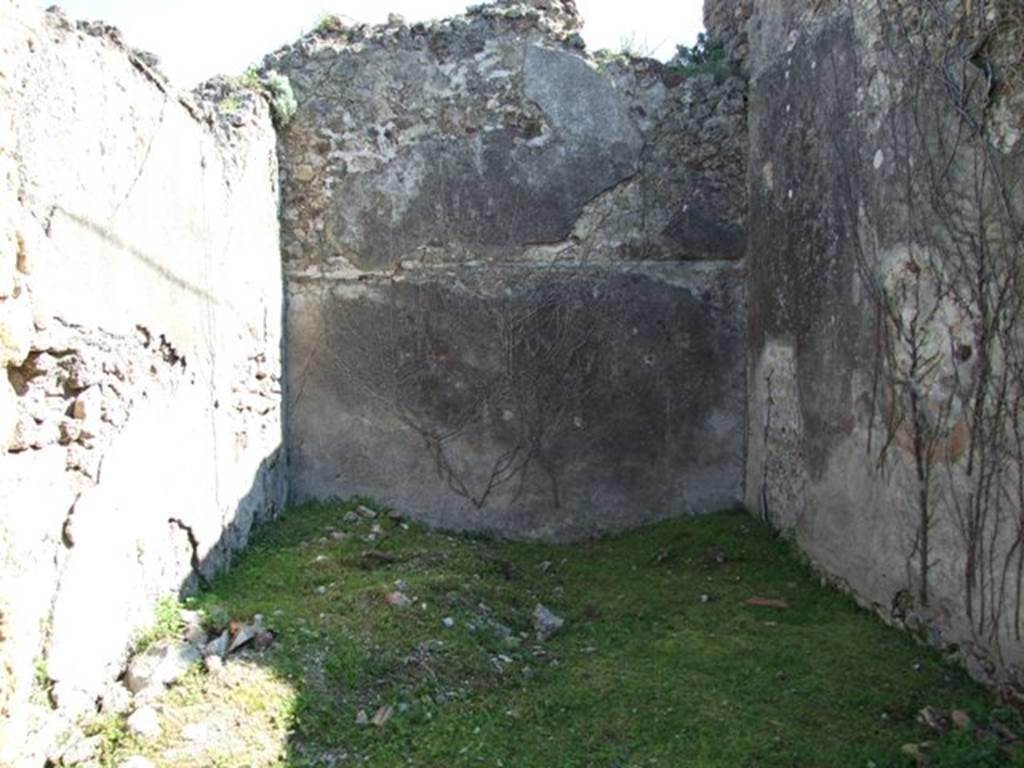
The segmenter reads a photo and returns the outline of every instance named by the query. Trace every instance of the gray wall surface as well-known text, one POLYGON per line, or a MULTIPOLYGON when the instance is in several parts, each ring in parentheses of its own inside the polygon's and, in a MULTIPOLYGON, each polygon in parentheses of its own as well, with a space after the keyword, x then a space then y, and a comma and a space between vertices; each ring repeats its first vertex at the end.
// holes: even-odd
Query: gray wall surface
POLYGON ((742 499, 745 416, 745 289, 741 262, 745 244, 745 84, 735 73, 684 79, 656 62, 612 57, 596 61, 579 50, 575 12, 498 3, 440 23, 317 31, 268 58, 264 65, 290 76, 300 107, 281 135, 284 252, 287 282, 288 434, 293 499, 365 493, 397 507, 403 514, 448 528, 491 531, 518 537, 574 538, 674 514, 715 511, 742 499))
POLYGON ((181 95, 114 30, 0 0, 0 492, 0 764, 38 765, 75 717, 92 711, 159 597, 194 587, 228 564, 257 524, 293 500, 367 494, 433 526, 553 540, 577 539, 672 515, 708 512, 741 503, 794 539, 821 572, 890 621, 958 654, 975 677, 1024 693, 1024 483, 1024 333, 1020 332, 1021 248, 1024 88, 1017 43, 1000 17, 1011 0, 993 0, 976 24, 998 26, 977 48, 960 48, 975 37, 928 28, 908 41, 942 41, 960 88, 940 88, 908 65, 928 59, 897 48, 879 12, 904 6, 871 0, 709 0, 704 16, 723 57, 688 74, 650 60, 585 52, 573 2, 500 0, 443 22, 348 27, 336 19, 268 57, 262 67, 289 76, 299 103, 296 118, 275 133, 264 96, 221 79, 181 95))
MULTIPOLYGON (((887 36, 879 11, 900 6, 866 0, 820 7, 806 1, 756 1, 750 27, 751 71, 749 448, 746 489, 748 507, 791 535, 818 566, 888 620, 918 631, 934 643, 957 651, 977 679, 1024 684, 1019 551, 1021 541, 1020 452, 1012 437, 1018 406, 995 408, 979 377, 986 324, 977 293, 977 253, 988 253, 988 289, 1021 286, 1014 282, 1019 259, 985 211, 1023 210, 1019 187, 1009 189, 1007 208, 994 196, 979 206, 1000 174, 988 170, 1022 168, 1020 134, 1005 131, 1004 107, 992 110, 983 133, 969 139, 945 88, 934 86, 911 62, 928 60, 905 48, 904 38, 887 36), (978 478, 989 472, 992 490, 979 492, 978 478), (985 234, 960 240, 961 231, 985 234)), ((1022 382, 1007 372, 1019 357, 1019 343, 1012 342, 990 357, 992 381, 1004 381, 1011 400, 1022 382)), ((970 86, 974 64, 964 51, 951 51, 945 62, 970 86)), ((935 51, 957 37, 929 30, 905 40, 931 40, 935 51)), ((1006 327, 1006 339, 1021 338, 1008 309, 992 327, 1006 327)), ((998 34, 985 55, 999 57, 998 34)), ((968 96, 963 113, 982 109, 968 96)))

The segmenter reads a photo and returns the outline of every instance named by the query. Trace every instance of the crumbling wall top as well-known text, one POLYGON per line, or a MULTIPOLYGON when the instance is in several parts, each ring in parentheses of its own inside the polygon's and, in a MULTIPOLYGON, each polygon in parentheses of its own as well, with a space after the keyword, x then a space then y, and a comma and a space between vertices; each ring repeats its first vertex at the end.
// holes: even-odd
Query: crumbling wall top
POLYGON ((708 36, 714 43, 722 45, 731 62, 743 65, 749 56, 748 23, 753 13, 754 0, 704 0, 704 21, 708 36))

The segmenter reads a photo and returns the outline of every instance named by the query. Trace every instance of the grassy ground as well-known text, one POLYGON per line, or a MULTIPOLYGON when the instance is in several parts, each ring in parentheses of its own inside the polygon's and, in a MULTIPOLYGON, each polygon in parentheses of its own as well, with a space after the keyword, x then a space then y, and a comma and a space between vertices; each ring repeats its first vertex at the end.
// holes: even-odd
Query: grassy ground
POLYGON ((858 609, 850 599, 821 587, 781 541, 740 513, 668 522, 617 537, 568 546, 496 542, 435 534, 386 518, 344 522, 357 502, 304 506, 264 530, 234 568, 197 601, 198 607, 244 619, 260 613, 278 637, 268 651, 234 655, 219 676, 196 670, 164 697, 164 736, 149 742, 135 741, 108 723, 106 760, 113 764, 128 754, 145 754, 161 766, 502 766, 524 768, 643 766, 722 768, 907 766, 916 762, 900 748, 927 741, 927 766, 1021 765, 971 731, 938 737, 915 720, 920 708, 961 709, 983 724, 994 715, 1019 727, 1019 714, 992 710, 992 698, 946 660, 858 609), (567 620, 563 631, 543 644, 534 637, 530 616, 539 601, 567 620), (398 583, 413 603, 399 608, 385 599, 398 583), (748 605, 750 597, 783 599, 788 608, 748 605), (361 721, 389 711, 394 713, 381 727, 361 721))

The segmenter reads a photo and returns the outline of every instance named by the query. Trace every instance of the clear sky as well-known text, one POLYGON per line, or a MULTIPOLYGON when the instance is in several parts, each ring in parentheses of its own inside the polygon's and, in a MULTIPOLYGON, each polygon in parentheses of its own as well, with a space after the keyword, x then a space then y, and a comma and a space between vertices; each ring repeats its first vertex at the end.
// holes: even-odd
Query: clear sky
MULTIPOLYGON (((106 21, 120 27, 129 45, 151 51, 160 57, 163 71, 180 86, 189 86, 216 74, 238 74, 271 51, 291 41, 314 26, 326 13, 335 13, 359 22, 382 23, 389 12, 401 13, 409 22, 454 15, 480 0, 366 0, 268 0, 262 3, 245 0, 38 0, 43 8, 58 2, 70 17, 106 21)), ((678 43, 691 44, 702 27, 702 0, 576 0, 586 22, 582 33, 590 49, 629 47, 631 51, 668 59, 678 43)))

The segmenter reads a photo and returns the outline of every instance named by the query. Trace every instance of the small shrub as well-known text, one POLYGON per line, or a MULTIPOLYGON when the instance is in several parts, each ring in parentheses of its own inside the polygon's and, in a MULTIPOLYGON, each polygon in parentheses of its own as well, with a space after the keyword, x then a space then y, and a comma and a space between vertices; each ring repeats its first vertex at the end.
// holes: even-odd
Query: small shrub
POLYGON ((676 55, 668 62, 668 66, 686 75, 711 73, 716 74, 722 73, 728 66, 727 56, 723 43, 712 41, 707 34, 702 32, 698 36, 694 46, 678 45, 676 55))
POLYGON ((630 58, 650 58, 655 54, 652 48, 645 39, 641 40, 634 33, 628 36, 620 38, 619 51, 619 55, 630 58))
POLYGON ((218 102, 219 109, 226 112, 238 112, 241 108, 241 102, 237 97, 229 96, 218 102))
POLYGON ((273 116, 278 127, 283 127, 293 118, 297 110, 297 102, 290 82, 287 77, 271 69, 267 74, 264 82, 271 96, 271 107, 273 116))
POLYGON ((249 67, 242 75, 238 77, 237 82, 240 87, 255 91, 261 90, 263 84, 259 75, 258 70, 254 67, 249 67))
POLYGON ((325 35, 340 32, 345 28, 344 22, 340 16, 333 14, 325 14, 313 29, 316 33, 325 35))
POLYGON ((44 705, 49 705, 50 701, 51 681, 49 677, 46 659, 41 653, 34 661, 33 687, 31 696, 33 703, 44 705))

